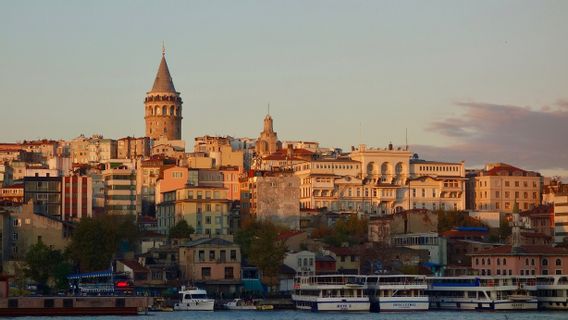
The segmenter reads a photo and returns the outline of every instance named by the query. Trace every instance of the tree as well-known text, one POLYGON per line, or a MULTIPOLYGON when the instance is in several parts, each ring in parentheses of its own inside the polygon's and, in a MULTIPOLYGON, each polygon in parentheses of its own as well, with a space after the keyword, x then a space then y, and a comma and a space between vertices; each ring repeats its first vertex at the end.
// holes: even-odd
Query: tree
POLYGON ((467 212, 457 211, 448 211, 440 210, 437 212, 438 218, 438 232, 441 233, 450 230, 455 227, 488 227, 484 223, 477 219, 470 217, 467 212))
POLYGON ((168 235, 170 239, 189 238, 195 231, 193 227, 189 225, 185 219, 182 219, 174 226, 169 229, 168 235))
POLYGON ((93 218, 83 218, 78 224, 74 232, 68 249, 70 257, 75 261, 83 272, 94 271, 108 269, 113 258, 119 250, 123 251, 134 250, 139 232, 133 216, 104 216, 93 218))
POLYGON ((48 285, 51 279, 54 282, 57 289, 63 289, 67 287, 67 276, 71 271, 71 267, 64 255, 60 250, 55 250, 48 247, 40 240, 29 248, 25 258, 27 266, 25 270, 26 275, 36 282, 41 290, 46 293, 49 291, 48 285))
POLYGON ((284 230, 270 222, 264 221, 251 220, 244 223, 236 235, 235 240, 241 247, 242 256, 259 269, 262 273, 264 281, 270 286, 274 286, 277 282, 278 273, 286 252, 286 248, 284 243, 278 239, 278 234, 284 230))
POLYGON ((279 270, 287 250, 283 242, 278 239, 278 231, 272 224, 265 224, 255 235, 251 242, 249 255, 250 262, 260 270, 266 283, 270 286, 276 285, 278 281, 278 277, 279 270))

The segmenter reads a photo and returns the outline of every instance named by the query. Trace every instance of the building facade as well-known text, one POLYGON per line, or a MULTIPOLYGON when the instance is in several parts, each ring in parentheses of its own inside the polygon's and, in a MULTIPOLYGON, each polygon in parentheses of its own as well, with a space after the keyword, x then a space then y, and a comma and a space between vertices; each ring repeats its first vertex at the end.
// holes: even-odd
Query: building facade
POLYGON ((124 215, 133 214, 131 215, 136 215, 136 206, 137 202, 136 198, 136 172, 130 165, 119 163, 107 163, 106 168, 102 173, 102 177, 104 181, 104 209, 107 214, 124 215))

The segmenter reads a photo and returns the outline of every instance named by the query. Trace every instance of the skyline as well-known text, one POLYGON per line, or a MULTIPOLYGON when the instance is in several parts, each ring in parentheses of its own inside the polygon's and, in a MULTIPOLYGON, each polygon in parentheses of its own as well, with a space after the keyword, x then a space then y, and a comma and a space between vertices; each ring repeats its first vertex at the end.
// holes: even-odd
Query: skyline
POLYGON ((151 23, 161 9, 160 4, 132 2, 87 4, 30 2, 14 4, 7 8, 7 18, 0 22, 1 30, 19 30, 13 33, 2 33, 2 41, 8 49, 0 64, 0 92, 4 98, 2 111, 9 111, 12 120, 0 129, 3 142, 39 138, 70 139, 81 134, 101 133, 107 137, 140 136, 144 134, 144 95, 150 88, 158 66, 163 40, 173 80, 185 103, 182 137, 190 148, 194 137, 208 134, 256 137, 261 130, 266 107, 270 102, 275 128, 281 140, 315 140, 326 146, 348 147, 362 143, 383 148, 390 142, 403 146, 407 127, 411 150, 428 159, 457 161, 464 160, 469 168, 486 162, 501 161, 549 174, 568 176, 568 154, 560 150, 568 133, 568 98, 565 93, 568 45, 562 41, 568 26, 562 14, 568 7, 568 3, 557 1, 538 2, 534 1, 477 2, 435 1, 437 6, 409 0, 401 3, 360 1, 351 3, 325 1, 280 3, 276 1, 220 2, 167 3, 175 10, 151 23), (89 123, 68 118, 70 114, 89 114, 89 123), (27 124, 26 133, 19 131, 27 124))

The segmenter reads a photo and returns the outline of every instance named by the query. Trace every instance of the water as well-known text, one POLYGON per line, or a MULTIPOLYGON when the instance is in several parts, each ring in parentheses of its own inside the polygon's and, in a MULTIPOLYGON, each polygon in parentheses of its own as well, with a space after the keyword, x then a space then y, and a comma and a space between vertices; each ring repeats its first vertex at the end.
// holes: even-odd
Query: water
MULTIPOLYGON (((492 312, 446 311, 434 311, 411 313, 317 313, 302 311, 291 311, 267 311, 263 312, 251 311, 227 311, 205 312, 171 312, 149 313, 148 315, 136 316, 111 316, 87 317, 103 320, 156 320, 160 319, 171 320, 331 320, 375 320, 379 319, 390 320, 397 320, 401 319, 416 320, 432 319, 439 320, 535 320, 564 320, 568 319, 568 311, 548 312, 492 312)), ((25 317, 16 319, 27 319, 31 320, 48 319, 53 320, 53 317, 25 317)), ((56 319, 87 319, 79 317, 60 317, 56 319)))

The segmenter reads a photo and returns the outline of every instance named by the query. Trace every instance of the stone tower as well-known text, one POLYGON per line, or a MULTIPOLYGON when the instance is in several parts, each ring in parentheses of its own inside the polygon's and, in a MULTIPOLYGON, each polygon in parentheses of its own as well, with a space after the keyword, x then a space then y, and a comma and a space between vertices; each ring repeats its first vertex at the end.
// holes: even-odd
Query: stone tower
POLYGON ((264 120, 264 127, 257 141, 256 146, 256 151, 258 155, 263 156, 269 155, 281 149, 281 143, 278 139, 277 133, 273 129, 273 120, 269 113, 267 114, 264 120))
POLYGON ((162 57, 152 89, 147 93, 144 101, 145 109, 146 136, 155 140, 161 137, 165 137, 169 140, 181 140, 182 103, 182 100, 179 92, 176 92, 167 64, 165 57, 165 50, 162 50, 162 57))

